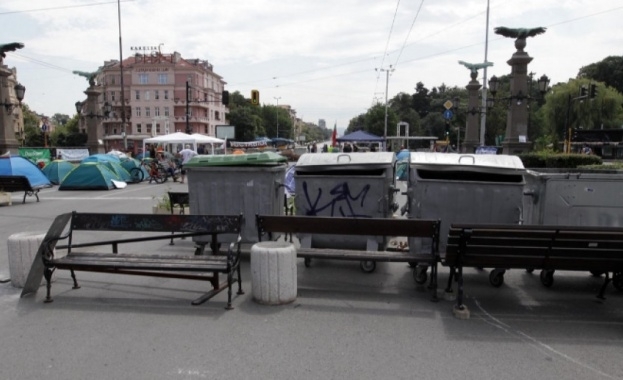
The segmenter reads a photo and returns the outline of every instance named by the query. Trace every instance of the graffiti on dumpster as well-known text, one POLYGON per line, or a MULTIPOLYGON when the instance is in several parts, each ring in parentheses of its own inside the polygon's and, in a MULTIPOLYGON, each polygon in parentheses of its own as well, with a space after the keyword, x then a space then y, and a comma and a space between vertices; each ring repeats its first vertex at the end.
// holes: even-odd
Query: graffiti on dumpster
POLYGON ((359 193, 355 195, 351 194, 350 186, 346 182, 339 184, 330 190, 329 194, 331 198, 326 204, 319 204, 323 193, 323 188, 318 188, 314 197, 311 193, 314 191, 309 189, 306 181, 302 183, 304 199, 306 203, 305 212, 307 216, 315 216, 327 209, 330 209, 329 216, 352 217, 370 217, 370 215, 358 214, 355 209, 362 210, 365 202, 367 194, 370 189, 370 185, 365 185, 359 193))

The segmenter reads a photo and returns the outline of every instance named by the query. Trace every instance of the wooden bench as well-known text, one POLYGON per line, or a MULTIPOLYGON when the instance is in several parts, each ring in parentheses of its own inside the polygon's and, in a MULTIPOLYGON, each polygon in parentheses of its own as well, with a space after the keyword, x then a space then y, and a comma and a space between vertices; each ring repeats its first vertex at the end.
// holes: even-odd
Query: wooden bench
POLYGON ((73 212, 60 217, 54 222, 42 244, 40 251, 44 269, 43 274, 47 283, 47 293, 45 302, 53 302, 50 294, 52 273, 58 269, 70 270, 75 289, 79 288, 74 271, 83 271, 187 279, 208 281, 212 286, 212 290, 191 303, 198 306, 226 288, 228 289, 227 309, 231 309, 232 285, 237 279, 238 285, 238 294, 242 294, 240 267, 240 248, 242 219, 242 215, 177 215, 85 213, 73 212), (218 248, 219 244, 212 244, 218 249, 211 251, 212 255, 203 255, 203 246, 193 254, 177 255, 164 254, 119 252, 119 245, 157 240, 171 239, 170 231, 174 231, 176 238, 210 235, 213 243, 218 242, 218 234, 237 234, 236 240, 230 243, 226 255, 220 255, 218 248), (141 232, 137 236, 121 239, 92 241, 76 243, 77 231, 110 231, 127 233, 131 231, 141 232), (103 253, 93 248, 99 246, 111 246, 111 252, 103 253), (54 250, 67 249, 67 255, 60 257, 55 255, 54 250), (57 247, 57 241, 67 238, 68 244, 57 247), (221 284, 218 277, 221 273, 227 276, 227 280, 221 284), (69 230, 64 236, 60 235, 69 221, 69 230))
MULTIPOLYGON (((431 278, 430 287, 435 289, 434 296, 436 298, 438 252, 439 242, 440 220, 429 220, 381 218, 352 218, 330 217, 256 215, 256 221, 259 241, 266 235, 272 240, 277 238, 276 233, 290 234, 290 241, 293 234, 297 234, 301 246, 297 250, 297 256, 305 259, 305 265, 309 268, 312 258, 361 261, 361 268, 366 272, 373 272, 377 262, 407 262, 411 264, 425 264, 431 266, 431 278), (313 234, 321 234, 368 237, 367 250, 320 248, 311 248, 311 238, 313 234), (378 251, 377 237, 382 237, 388 239, 392 237, 408 237, 431 238, 431 252, 378 251)), ((417 283, 427 282, 425 278, 417 283)))
MULTIPOLYGON (((456 272, 458 284, 457 308, 463 308, 463 267, 485 267, 534 270, 541 269, 540 281, 548 287, 553 285, 554 270, 587 271, 596 274, 606 273, 605 280, 600 290, 598 297, 603 299, 604 292, 611 279, 608 273, 613 273, 612 283, 618 289, 623 291, 623 228, 564 226, 499 225, 473 224, 454 224, 450 226, 445 257, 441 260, 443 265, 451 267, 451 273, 448 284, 448 291, 451 291, 451 282, 456 272)), ((493 270, 489 280, 497 287, 503 283, 504 270, 493 270)))
POLYGON ((0 191, 9 192, 13 192, 24 191, 23 203, 24 205, 27 196, 35 196, 39 203, 38 191, 43 187, 32 187, 29 180, 26 176, 21 176, 0 176, 0 191))

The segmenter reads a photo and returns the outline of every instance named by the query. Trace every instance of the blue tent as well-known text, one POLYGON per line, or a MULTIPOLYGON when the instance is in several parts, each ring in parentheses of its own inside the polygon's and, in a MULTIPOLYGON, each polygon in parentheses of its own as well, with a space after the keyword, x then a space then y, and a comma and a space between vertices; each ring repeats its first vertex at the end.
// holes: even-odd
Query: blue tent
POLYGON ((109 190, 114 188, 113 180, 119 180, 117 176, 109 169, 104 164, 96 162, 87 162, 81 164, 75 168, 64 178, 59 187, 59 190, 109 190))
POLYGON ((120 163, 112 161, 110 161, 108 162, 101 163, 106 166, 117 176, 119 180, 126 182, 133 182, 132 178, 130 175, 129 171, 124 168, 120 163))
POLYGON ((52 185, 50 181, 42 171, 32 161, 20 156, 2 156, 0 159, 0 175, 11 176, 25 176, 29 179, 30 185, 34 188, 51 187, 52 185))
POLYGON ((54 160, 44 167, 42 171, 50 181, 52 183, 57 185, 61 183, 63 178, 72 170, 76 167, 73 164, 67 161, 63 160, 54 160))
POLYGON ((347 135, 342 136, 336 139, 339 142, 383 142, 384 138, 359 130, 354 132, 347 135))
POLYGON ((120 159, 117 157, 113 155, 105 154, 94 154, 84 158, 81 162, 81 163, 90 162, 106 162, 113 161, 119 163, 120 159))

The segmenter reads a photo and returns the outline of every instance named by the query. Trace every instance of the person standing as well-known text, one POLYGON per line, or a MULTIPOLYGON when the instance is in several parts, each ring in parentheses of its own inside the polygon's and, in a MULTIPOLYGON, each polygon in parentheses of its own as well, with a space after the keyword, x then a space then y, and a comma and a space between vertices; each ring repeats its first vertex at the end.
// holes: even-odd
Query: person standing
POLYGON ((181 179, 180 183, 184 183, 185 182, 185 178, 186 170, 184 169, 184 165, 189 161, 190 161, 192 157, 196 156, 198 154, 194 150, 190 149, 190 145, 186 144, 184 149, 179 152, 180 155, 182 159, 181 172, 181 179))

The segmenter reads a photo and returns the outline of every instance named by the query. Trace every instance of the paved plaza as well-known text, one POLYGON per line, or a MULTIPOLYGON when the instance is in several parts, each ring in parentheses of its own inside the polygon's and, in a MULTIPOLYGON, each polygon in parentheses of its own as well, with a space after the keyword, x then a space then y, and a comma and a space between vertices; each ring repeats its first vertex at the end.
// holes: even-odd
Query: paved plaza
MULTIPOLYGON (((414 284, 411 270, 403 263, 379 263, 373 274, 362 273, 357 262, 314 260, 308 269, 301 258, 297 264, 298 296, 295 302, 284 306, 264 306, 252 301, 248 253, 243 254, 243 295, 233 298, 234 310, 225 311, 226 291, 199 307, 189 303, 208 289, 209 284, 196 281, 77 272, 82 289, 72 290, 69 271, 58 271, 52 289, 53 303, 44 304, 45 287, 34 296, 20 299, 20 291, 7 283, 0 284, 0 333, 2 337, 0 379, 294 379, 623 379, 623 293, 609 287, 604 302, 595 297, 603 280, 582 272, 556 272, 553 288, 542 287, 537 272, 530 274, 517 270, 507 272, 503 287, 493 288, 489 283, 487 270, 465 269, 466 304, 471 312, 471 319, 461 321, 452 315, 453 301, 441 295, 439 302, 431 302, 427 287, 414 284)), ((113 191, 59 191, 55 188, 41 190, 39 204, 31 196, 21 205, 22 194, 13 193, 13 206, 0 207, 0 278, 10 278, 6 241, 11 234, 27 231, 46 231, 56 215, 70 211, 150 213, 154 198, 168 191, 187 191, 187 185, 169 182, 162 185, 137 184, 113 191)), ((142 245, 145 252, 193 252, 193 242, 188 238, 170 246, 166 240, 142 245)), ((440 268, 440 293, 446 285, 448 268, 440 268)))

